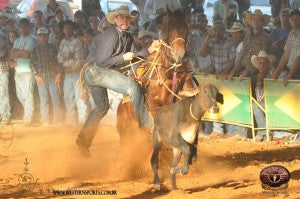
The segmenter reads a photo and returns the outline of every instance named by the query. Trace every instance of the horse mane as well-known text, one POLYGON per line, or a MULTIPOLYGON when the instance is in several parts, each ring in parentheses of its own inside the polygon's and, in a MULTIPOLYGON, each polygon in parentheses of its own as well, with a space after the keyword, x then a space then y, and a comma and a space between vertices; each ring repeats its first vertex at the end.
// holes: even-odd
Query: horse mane
POLYGON ((177 10, 171 13, 168 9, 168 15, 167 13, 168 20, 163 23, 162 26, 162 39, 166 42, 168 43, 170 41, 167 41, 170 33, 175 30, 179 32, 183 37, 187 31, 188 26, 186 20, 186 15, 184 11, 182 10, 177 10))

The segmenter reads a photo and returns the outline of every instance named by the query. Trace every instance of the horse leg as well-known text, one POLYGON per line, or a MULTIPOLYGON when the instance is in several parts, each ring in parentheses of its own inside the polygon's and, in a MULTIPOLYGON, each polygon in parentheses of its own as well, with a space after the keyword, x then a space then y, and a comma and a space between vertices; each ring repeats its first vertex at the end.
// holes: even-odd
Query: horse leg
POLYGON ((160 179, 158 175, 158 163, 159 159, 158 158, 160 147, 160 141, 158 136, 158 132, 155 128, 153 134, 153 150, 151 160, 151 165, 154 177, 154 187, 158 190, 160 190, 160 179))
POLYGON ((173 148, 173 158, 170 165, 170 171, 169 169, 170 175, 170 179, 172 187, 172 189, 176 190, 177 189, 176 182, 176 174, 175 170, 177 165, 179 162, 182 155, 182 154, 181 150, 177 148, 173 148))

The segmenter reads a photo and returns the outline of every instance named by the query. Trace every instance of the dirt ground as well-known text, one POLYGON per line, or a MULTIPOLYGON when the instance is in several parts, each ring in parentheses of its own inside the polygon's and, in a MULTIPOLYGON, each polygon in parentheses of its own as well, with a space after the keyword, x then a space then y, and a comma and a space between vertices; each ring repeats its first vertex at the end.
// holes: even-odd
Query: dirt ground
POLYGON ((79 126, 70 128, 62 127, 22 127, 18 122, 9 127, 1 127, 0 160, 0 198, 186 198, 216 199, 227 198, 237 199, 244 198, 258 199, 263 198, 300 198, 300 147, 291 144, 287 145, 274 143, 253 143, 249 141, 235 141, 223 139, 199 139, 197 162, 192 165, 189 172, 186 176, 177 175, 177 183, 179 190, 172 191, 167 172, 170 155, 167 149, 160 157, 160 176, 163 182, 162 190, 158 191, 153 188, 150 162, 151 150, 151 141, 149 144, 149 137, 141 136, 134 138, 128 147, 120 147, 118 134, 115 127, 115 118, 111 115, 101 123, 91 148, 92 158, 86 159, 81 157, 75 145, 76 136, 79 130, 79 126), (287 190, 278 192, 267 192, 262 189, 259 177, 260 171, 265 167, 273 164, 285 166, 291 172, 291 179, 287 190), (55 195, 52 190, 116 190, 117 195, 55 195), (10 148, 8 137, 13 135, 13 140, 10 148), (14 127, 14 133, 6 136, 5 132, 11 132, 14 127))

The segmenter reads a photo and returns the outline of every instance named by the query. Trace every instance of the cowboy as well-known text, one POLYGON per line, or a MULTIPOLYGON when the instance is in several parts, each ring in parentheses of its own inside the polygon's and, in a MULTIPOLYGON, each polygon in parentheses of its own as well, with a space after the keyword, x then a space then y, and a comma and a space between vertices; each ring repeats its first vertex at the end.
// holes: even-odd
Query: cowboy
POLYGON ((89 64, 83 70, 83 79, 93 98, 96 106, 90 113, 83 127, 80 132, 76 141, 78 147, 81 153, 85 157, 90 157, 89 148, 96 133, 98 124, 103 117, 105 116, 109 109, 109 105, 107 89, 130 96, 135 112, 139 121, 139 126, 151 131, 153 127, 153 120, 149 115, 142 90, 137 83, 131 80, 126 76, 119 72, 121 66, 127 63, 135 57, 135 53, 131 51, 133 42, 133 38, 128 31, 131 21, 136 19, 129 12, 129 8, 126 6, 121 6, 115 11, 109 12, 106 19, 115 26, 97 36, 93 39, 88 57, 89 64))
POLYGON ((247 34, 243 42, 243 46, 241 51, 238 55, 235 62, 235 66, 228 77, 229 80, 232 80, 234 75, 239 75, 240 78, 248 76, 255 76, 257 71, 253 66, 250 59, 253 54, 257 54, 261 51, 269 52, 272 42, 268 34, 264 31, 263 27, 269 24, 270 16, 262 13, 260 9, 256 9, 253 13, 247 13, 245 16, 246 20, 252 27, 251 31, 247 32, 247 34))
MULTIPOLYGON (((254 97, 261 106, 264 107, 264 92, 263 87, 264 89, 263 83, 264 83, 263 79, 271 76, 270 71, 270 67, 274 63, 276 59, 275 56, 267 54, 265 51, 260 51, 257 56, 256 54, 251 57, 251 62, 256 69, 258 69, 258 72, 255 84, 254 91, 254 97)), ((260 128, 266 128, 265 116, 263 111, 259 108, 257 104, 253 102, 253 109, 256 123, 259 129, 260 128)), ((265 130, 258 130, 257 132, 257 136, 254 138, 258 141, 263 141, 263 139, 267 137, 265 136, 266 132, 265 130)))

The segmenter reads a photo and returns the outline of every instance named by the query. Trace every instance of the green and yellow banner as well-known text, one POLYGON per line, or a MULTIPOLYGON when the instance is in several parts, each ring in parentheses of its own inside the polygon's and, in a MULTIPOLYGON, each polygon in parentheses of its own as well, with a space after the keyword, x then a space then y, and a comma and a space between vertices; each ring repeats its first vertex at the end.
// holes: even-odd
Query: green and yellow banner
POLYGON ((277 81, 265 79, 265 90, 264 88, 265 96, 266 122, 269 129, 300 129, 300 80, 290 80, 286 88, 282 83, 282 81, 277 81))

